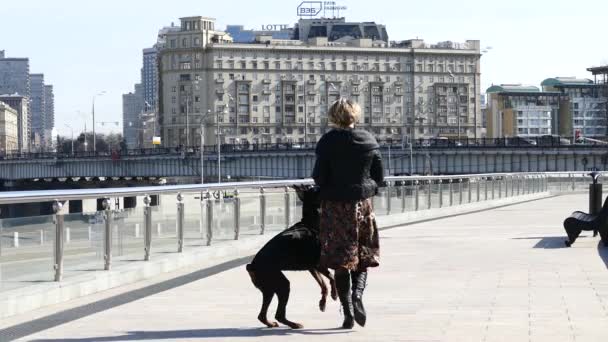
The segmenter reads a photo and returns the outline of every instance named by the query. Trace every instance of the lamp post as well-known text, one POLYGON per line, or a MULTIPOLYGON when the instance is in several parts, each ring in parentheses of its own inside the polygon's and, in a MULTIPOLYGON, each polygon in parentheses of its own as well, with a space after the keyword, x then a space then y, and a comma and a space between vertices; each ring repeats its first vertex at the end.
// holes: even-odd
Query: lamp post
POLYGON ((92 103, 92 111, 93 131, 93 151, 96 152, 96 145, 95 126, 95 98, 98 96, 102 96, 106 93, 105 91, 101 91, 93 96, 92 103))
MULTIPOLYGON (((74 155, 74 136, 73 129, 70 125, 66 124, 64 125, 69 128, 70 128, 71 132, 71 154, 74 155)), ((86 140, 86 135, 85 138, 86 140)))

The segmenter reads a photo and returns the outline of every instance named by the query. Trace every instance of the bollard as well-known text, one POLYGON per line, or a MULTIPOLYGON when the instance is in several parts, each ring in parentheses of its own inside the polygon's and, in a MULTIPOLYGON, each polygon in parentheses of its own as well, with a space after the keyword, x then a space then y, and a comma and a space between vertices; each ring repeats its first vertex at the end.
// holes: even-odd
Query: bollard
POLYGON ((417 211, 419 210, 419 181, 415 179, 414 183, 415 197, 414 210, 417 211))
POLYGON ((112 246, 112 231, 111 226, 112 220, 112 216, 110 200, 111 199, 107 198, 103 200, 105 226, 104 237, 104 270, 109 270, 111 266, 112 252, 111 248, 112 246))
POLYGON ((157 236, 160 238, 162 235, 162 226, 160 222, 158 223, 157 224, 157 236))
POLYGON ((44 245, 44 230, 40 230, 40 244, 41 246, 44 245))
POLYGON ((259 197, 260 203, 260 235, 262 235, 265 233, 266 213, 266 200, 265 191, 263 187, 260 187, 260 193, 259 197))
POLYGON ((152 230, 152 209, 150 205, 151 201, 150 196, 146 195, 143 200, 145 206, 144 209, 144 254, 145 252, 144 260, 149 262, 151 252, 152 230))
POLYGON ((17 231, 13 232, 13 247, 17 248, 18 246, 19 248, 19 232, 15 232, 17 231))
POLYGON ((597 182, 601 174, 597 172, 592 172, 588 175, 592 177, 592 182, 589 186, 589 213, 593 215, 597 215, 601 211, 602 207, 602 184, 597 182))
POLYGON ((213 235, 213 201, 211 198, 211 193, 207 190, 205 198, 206 196, 207 222, 206 221, 207 229, 206 245, 210 247, 213 235))
POLYGON ((92 226, 88 226, 87 228, 88 228, 87 232, 88 236, 88 240, 91 241, 92 241, 92 226))
POLYGON ((285 229, 287 229, 290 225, 290 199, 289 189, 286 185, 285 190, 285 201, 284 205, 285 213, 285 229))
POLYGON ((136 223, 134 228, 134 232, 135 238, 139 238, 140 236, 140 227, 139 223, 136 223))
POLYGON ((71 231, 70 227, 66 227, 68 228, 65 228, 65 241, 67 243, 65 244, 70 243, 71 239, 71 231))
POLYGON ((64 245, 64 211, 65 211, 63 203, 56 201, 53 204, 55 228, 54 255, 54 268, 55 272, 54 281, 61 281, 63 274, 63 267, 64 245))
POLYGON ((177 215, 176 224, 177 232, 178 246, 177 253, 183 253, 184 237, 184 208, 183 197, 181 193, 177 193, 177 215))
POLYGON ((234 192, 234 225, 235 223, 234 232, 234 240, 238 240, 240 233, 240 202, 239 193, 238 189, 235 189, 234 192))

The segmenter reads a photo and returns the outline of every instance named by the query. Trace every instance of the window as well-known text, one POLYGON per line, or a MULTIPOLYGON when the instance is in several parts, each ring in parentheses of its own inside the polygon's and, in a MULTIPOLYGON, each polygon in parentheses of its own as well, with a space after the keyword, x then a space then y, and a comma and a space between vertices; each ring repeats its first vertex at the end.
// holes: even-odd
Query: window
POLYGON ((258 95, 253 95, 252 98, 253 102, 258 102, 258 95))
POLYGON ((195 39, 194 37, 194 46, 200 46, 200 38, 196 37, 195 39))

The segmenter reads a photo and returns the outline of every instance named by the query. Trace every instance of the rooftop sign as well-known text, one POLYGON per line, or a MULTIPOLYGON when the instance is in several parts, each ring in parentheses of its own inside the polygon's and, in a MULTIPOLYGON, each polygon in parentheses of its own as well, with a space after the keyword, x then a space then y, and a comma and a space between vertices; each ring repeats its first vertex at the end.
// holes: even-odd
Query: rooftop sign
POLYGON ((297 15, 300 16, 305 16, 312 17, 316 16, 320 13, 323 8, 323 2, 319 1, 304 1, 300 3, 300 4, 297 8, 297 15))

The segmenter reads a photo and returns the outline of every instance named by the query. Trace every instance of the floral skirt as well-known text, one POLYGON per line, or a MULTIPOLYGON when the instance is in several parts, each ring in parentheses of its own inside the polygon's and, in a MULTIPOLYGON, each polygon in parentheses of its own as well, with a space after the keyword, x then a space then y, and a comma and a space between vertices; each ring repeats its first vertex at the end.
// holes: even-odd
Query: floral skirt
POLYGON ((359 201, 334 201, 324 200, 321 204, 320 237, 321 250, 320 265, 333 269, 342 268, 354 271, 363 271, 369 267, 375 267, 379 265, 379 236, 371 198, 359 201))

